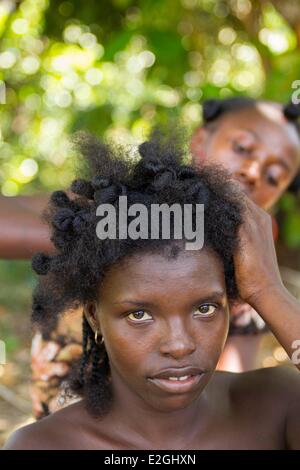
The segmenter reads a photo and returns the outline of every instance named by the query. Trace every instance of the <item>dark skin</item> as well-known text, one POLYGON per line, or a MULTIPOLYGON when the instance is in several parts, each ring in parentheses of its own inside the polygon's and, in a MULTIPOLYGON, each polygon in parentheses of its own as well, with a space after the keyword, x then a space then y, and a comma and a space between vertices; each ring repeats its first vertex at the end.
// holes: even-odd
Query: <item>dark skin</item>
MULTIPOLYGON (((101 420, 95 420, 85 410, 83 401, 68 407, 34 424, 17 431, 6 444, 6 449, 283 449, 300 449, 300 375, 292 368, 270 368, 238 374, 214 371, 226 338, 229 314, 222 261, 207 247, 199 252, 181 252, 177 259, 169 260, 160 254, 137 254, 109 269, 99 292, 102 301, 86 305, 85 314, 93 329, 103 335, 110 362, 114 401, 110 412, 101 420), (187 365, 199 368, 204 372, 199 381, 188 390, 166 391, 150 380, 164 369, 172 367, 179 368, 187 365)), ((290 357, 293 353, 292 342, 300 337, 300 306, 282 285, 278 269, 272 235, 271 218, 247 199, 246 220, 240 230, 241 244, 234 257, 237 281, 242 298, 260 312, 290 357)))
POLYGON ((275 204, 294 178, 299 168, 300 158, 300 139, 294 125, 287 121, 282 112, 281 106, 276 103, 266 103, 260 102, 254 107, 226 113, 208 126, 196 129, 192 137, 191 148, 195 165, 200 164, 205 160, 222 164, 232 175, 235 180, 239 181, 244 192, 261 208, 268 210, 275 204))

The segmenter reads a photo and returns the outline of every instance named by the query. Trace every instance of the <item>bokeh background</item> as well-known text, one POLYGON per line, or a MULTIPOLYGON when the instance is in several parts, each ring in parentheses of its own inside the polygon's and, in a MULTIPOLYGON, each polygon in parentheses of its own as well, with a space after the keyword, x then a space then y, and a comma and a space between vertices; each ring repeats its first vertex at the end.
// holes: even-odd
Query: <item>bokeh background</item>
MULTIPOLYGON (((43 0, 1 0, 0 5, 0 79, 5 87, 6 102, 0 105, 0 191, 6 197, 47 191, 68 186, 74 174, 74 156, 68 141, 69 135, 80 129, 87 129, 97 135, 109 137, 134 145, 144 140, 154 124, 164 123, 171 118, 180 118, 190 131, 201 123, 201 103, 203 99, 241 94, 288 102, 293 91, 292 83, 300 78, 300 2, 296 0, 275 1, 237 0, 79 0, 75 1, 43 0)), ((30 299, 35 280, 28 261, 0 261, 0 339, 5 340, 7 351, 7 364, 0 366, 0 446, 8 432, 30 418, 30 401, 29 397, 30 299)), ((277 211, 280 233, 277 249, 284 280, 289 289, 300 299, 300 195, 287 193, 280 202, 277 211)), ((271 336, 267 334, 259 359, 259 366, 273 366, 286 361, 286 355, 271 336)))

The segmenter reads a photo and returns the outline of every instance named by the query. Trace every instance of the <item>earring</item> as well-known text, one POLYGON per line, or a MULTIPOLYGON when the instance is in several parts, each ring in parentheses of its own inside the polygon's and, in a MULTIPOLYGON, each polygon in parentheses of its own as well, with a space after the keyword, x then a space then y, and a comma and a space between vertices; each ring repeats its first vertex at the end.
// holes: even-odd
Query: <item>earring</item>
POLYGON ((103 335, 100 342, 98 344, 98 330, 96 330, 95 333, 95 337, 94 339, 96 344, 99 345, 103 344, 104 342, 104 340, 103 335))

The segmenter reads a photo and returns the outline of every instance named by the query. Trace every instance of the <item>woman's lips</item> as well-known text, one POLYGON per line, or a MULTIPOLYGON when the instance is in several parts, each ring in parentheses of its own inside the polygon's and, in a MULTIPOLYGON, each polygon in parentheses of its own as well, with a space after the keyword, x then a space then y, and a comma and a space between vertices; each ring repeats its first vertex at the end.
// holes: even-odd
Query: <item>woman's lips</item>
POLYGON ((186 376, 188 377, 183 380, 171 380, 167 378, 160 378, 156 377, 152 378, 148 378, 149 381, 157 387, 164 391, 175 394, 186 393, 194 390, 198 385, 205 373, 201 373, 199 374, 186 376))

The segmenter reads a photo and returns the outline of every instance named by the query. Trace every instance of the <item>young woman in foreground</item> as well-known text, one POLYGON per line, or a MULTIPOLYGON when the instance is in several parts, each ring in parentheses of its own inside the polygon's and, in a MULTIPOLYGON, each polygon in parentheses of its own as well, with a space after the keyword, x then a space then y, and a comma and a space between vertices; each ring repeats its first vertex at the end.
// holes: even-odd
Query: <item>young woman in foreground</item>
POLYGON ((14 433, 6 445, 8 449, 300 449, 300 375, 294 368, 271 368, 237 374, 215 370, 227 336, 229 324, 229 303, 239 296, 259 312, 298 368, 300 361, 295 345, 300 338, 300 306, 282 285, 275 255, 270 217, 245 196, 243 204, 241 195, 223 173, 215 167, 198 169, 183 164, 180 150, 154 140, 140 145, 141 160, 137 163, 113 154, 110 148, 93 141, 83 147, 90 161, 90 180, 76 180, 71 189, 79 196, 71 202, 63 191, 52 194, 49 216, 53 230, 52 238, 58 252, 52 258, 41 254, 34 257, 33 266, 41 276, 34 300, 33 318, 46 332, 64 311, 83 305, 83 354, 78 372, 71 385, 73 390, 82 396, 82 400, 14 433), (126 195, 128 207, 140 202, 149 208, 154 203, 201 204, 205 205, 205 236, 203 249, 195 251, 185 250, 185 240, 175 240, 171 225, 171 239, 99 240, 96 235, 98 204, 111 203, 117 208, 120 195, 126 195))
MULTIPOLYGON (((300 183, 299 173, 295 176, 299 170, 300 143, 299 136, 299 123, 300 107, 291 103, 287 105, 239 96, 222 100, 215 99, 203 101, 203 125, 194 131, 191 142, 191 150, 195 165, 202 165, 204 161, 221 163, 241 185, 246 194, 263 209, 268 210, 275 204, 286 189, 291 188, 296 191, 300 183)), ((32 389, 33 413, 36 418, 41 418, 63 406, 61 399, 60 386, 67 376, 72 365, 81 353, 81 311, 63 317, 52 332, 50 341, 46 341, 39 332, 34 335, 32 345, 32 389)), ((8 198, 0 198, 0 224, 3 219, 0 237, 0 256, 8 258, 30 257, 37 251, 53 252, 47 228, 40 219, 40 215, 50 196, 43 195, 8 198)), ((231 305, 231 318, 228 338, 217 368, 223 370, 238 372, 254 369, 257 365, 257 354, 263 335, 267 328, 261 317, 246 303, 231 305)))

